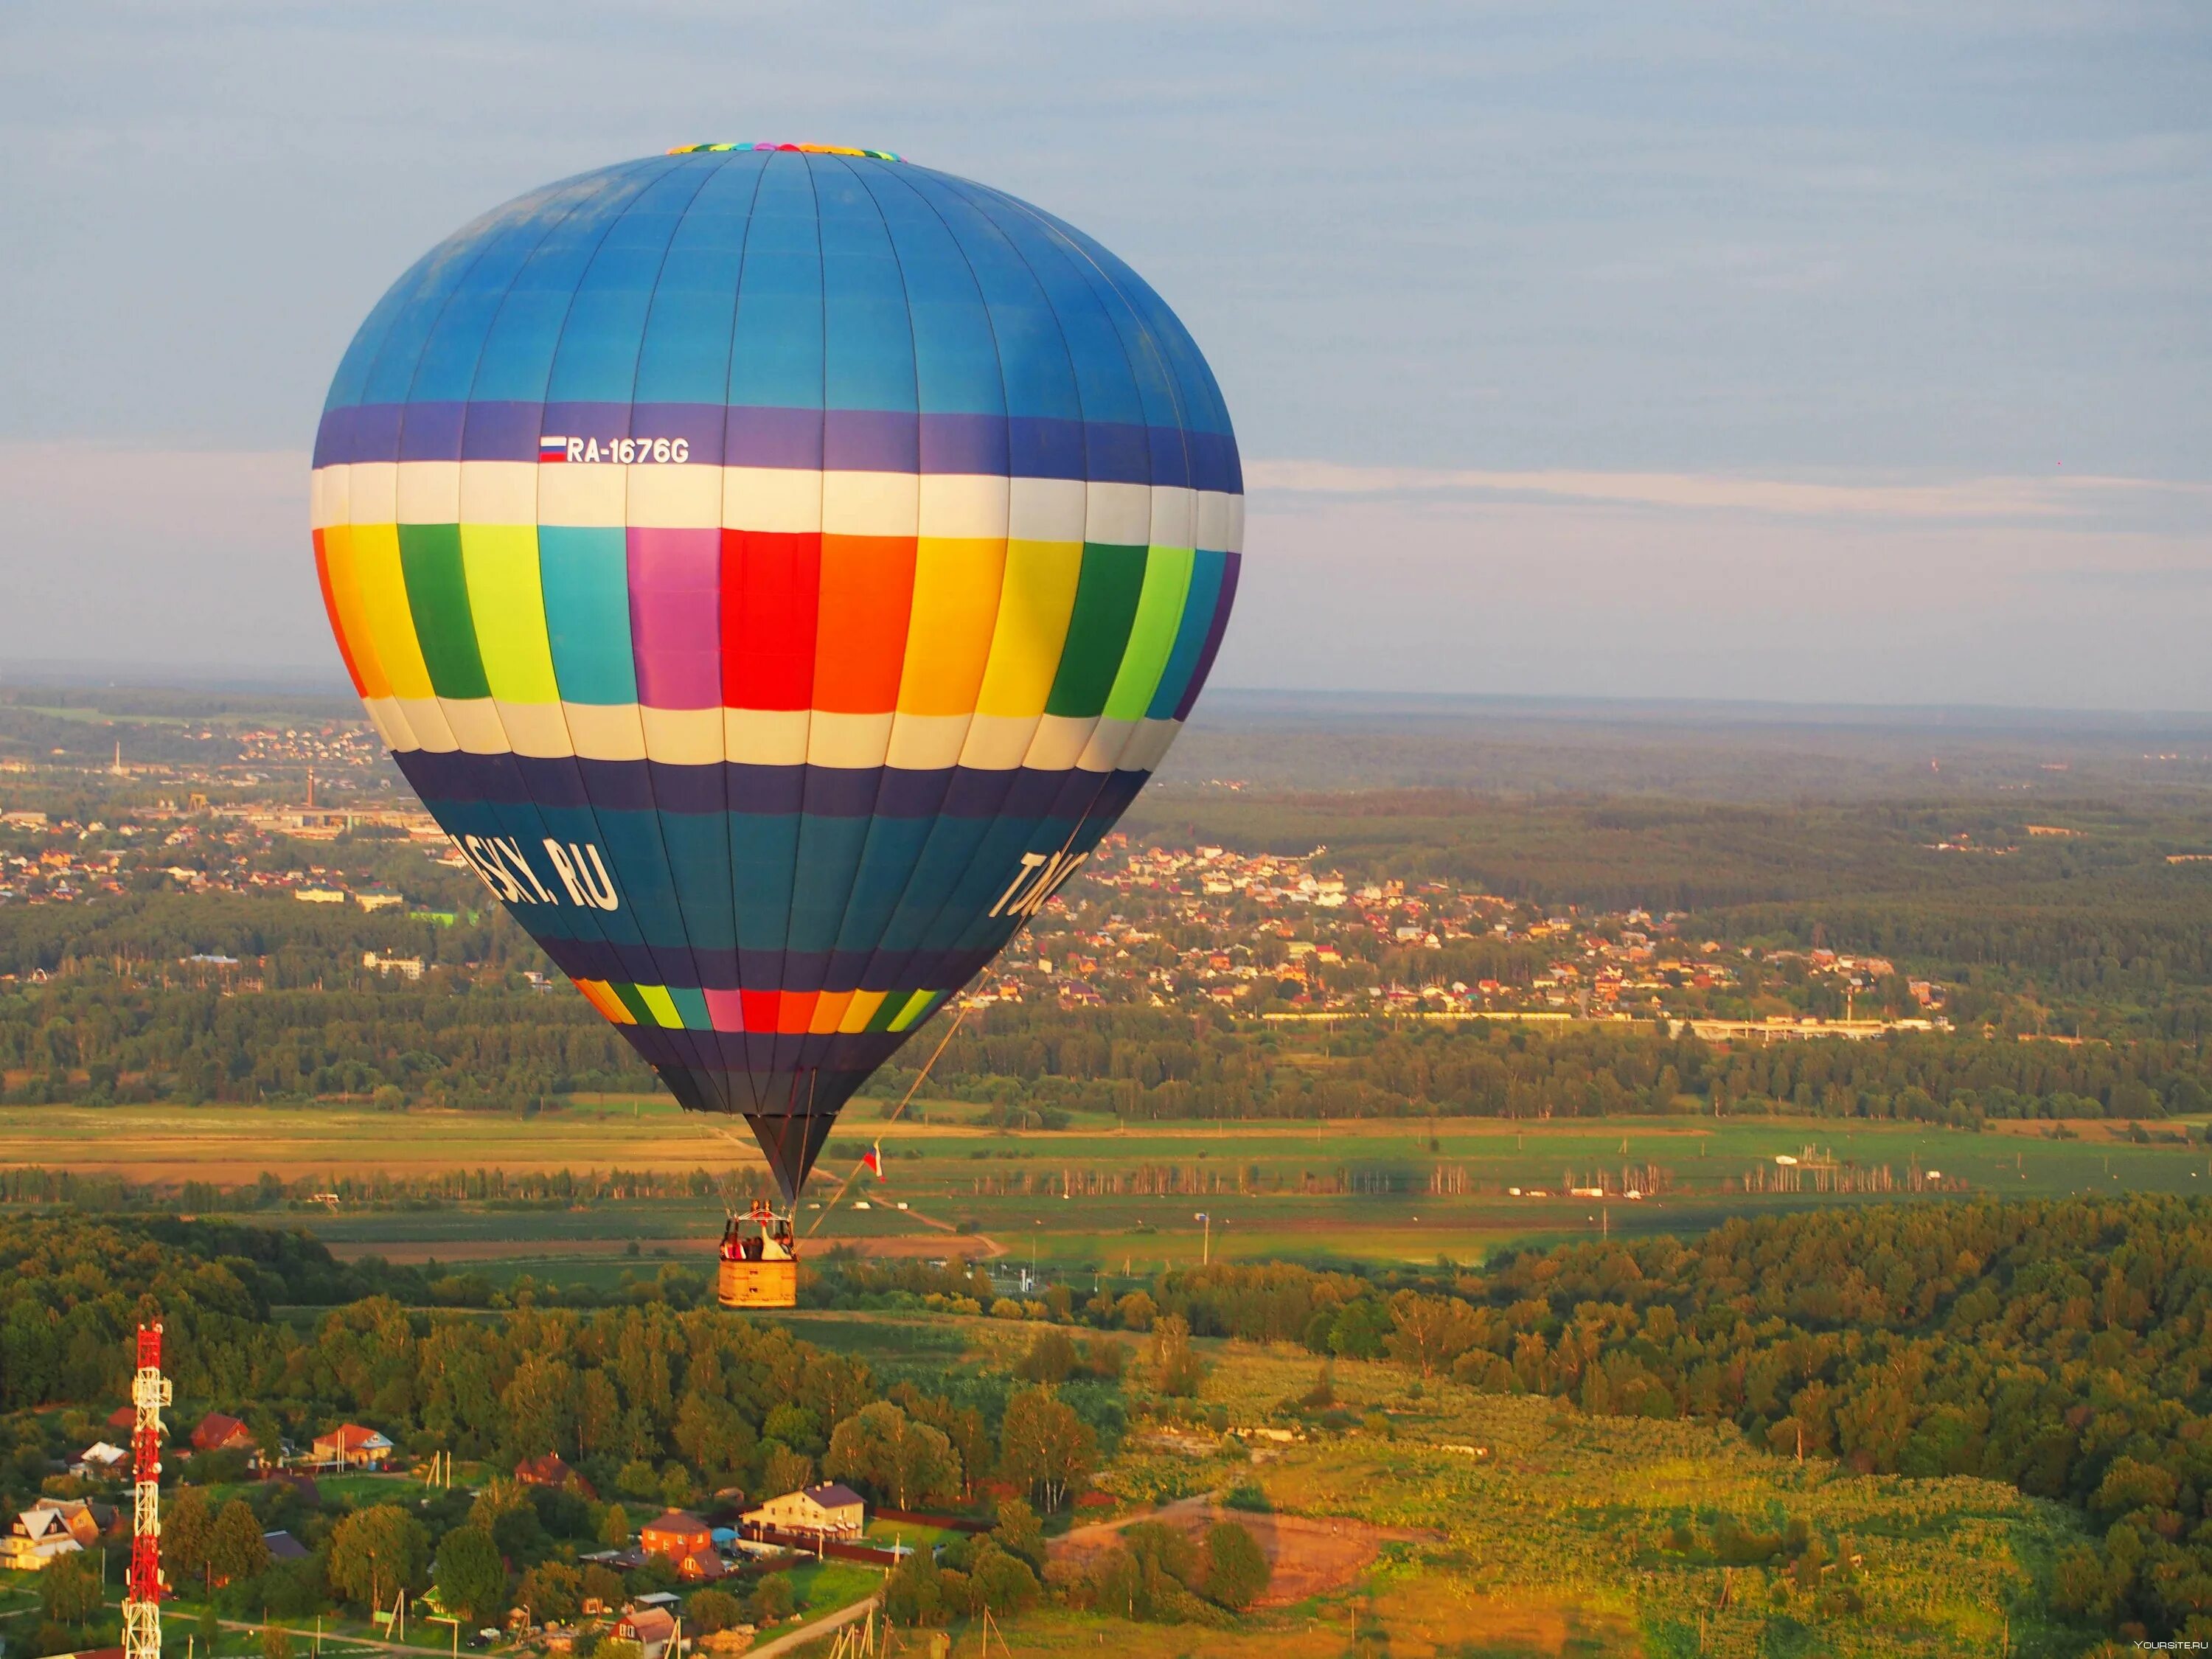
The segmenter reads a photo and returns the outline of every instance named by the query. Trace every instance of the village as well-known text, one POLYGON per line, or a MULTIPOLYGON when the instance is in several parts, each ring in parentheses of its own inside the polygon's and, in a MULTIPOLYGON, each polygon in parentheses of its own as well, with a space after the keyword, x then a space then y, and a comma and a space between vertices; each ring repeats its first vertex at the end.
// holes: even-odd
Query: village
POLYGON ((1139 843, 1110 835, 1085 868, 1089 880, 1063 889, 970 996, 975 1005, 1053 1000, 1062 1006, 1219 1006, 1276 1021, 1323 1020, 1382 1013, 1449 1019, 1489 1017, 1539 1020, 1626 1018, 1693 1023, 1708 1037, 1766 1030, 1778 1021, 1805 1031, 1861 1036, 1887 1030, 1945 1030, 1942 985, 1901 976, 1889 959, 1821 949, 1762 948, 1686 934, 1682 913, 1556 911, 1444 881, 1350 880, 1329 864, 1325 848, 1303 856, 1242 854, 1217 846, 1178 848, 1139 843))
MULTIPOLYGON (((526 1579, 503 1620, 468 1632, 471 1647, 518 1641, 550 1655, 586 1650, 602 1637, 635 1644, 640 1659, 697 1651, 732 1656, 749 1648, 762 1623, 796 1617, 779 1570, 831 1559, 879 1569, 895 1568, 917 1548, 901 1540, 899 1522, 917 1540, 986 1528, 963 1517, 886 1509, 872 1529, 866 1499, 842 1481, 814 1481, 748 1504, 742 1491, 724 1488, 696 1510, 670 1504, 633 1528, 623 1502, 602 1504, 589 1480, 554 1451, 518 1460, 509 1474, 471 1464, 458 1477, 449 1454, 410 1457, 383 1431, 355 1421, 338 1422, 303 1449, 258 1434, 239 1417, 208 1410, 163 1459, 179 1479, 165 1501, 172 1513, 167 1559, 174 1592, 215 1594, 228 1583, 315 1553, 289 1526, 261 1526, 263 1514, 321 1517, 332 1500, 360 1505, 455 1490, 457 1480, 509 1511, 550 1501, 593 1518, 600 1548, 567 1552, 572 1560, 553 1564, 554 1590, 526 1579), (750 1583, 753 1594, 687 1599, 686 1592, 750 1583), (219 1542, 196 1534, 228 1528, 240 1536, 219 1542), (258 1536, 228 1520, 234 1504, 258 1536), (219 1505, 211 1530, 202 1511, 219 1505)), ((0 1570, 40 1574, 73 1556, 130 1547, 132 1407, 123 1407, 106 1419, 106 1438, 52 1465, 43 1495, 14 1516, 0 1546, 0 1570)), ((452 1626, 458 1648, 465 1609, 445 1607, 435 1584, 417 1595, 395 1589, 388 1606, 380 1599, 371 1623, 387 1638, 404 1641, 409 1624, 452 1626)))

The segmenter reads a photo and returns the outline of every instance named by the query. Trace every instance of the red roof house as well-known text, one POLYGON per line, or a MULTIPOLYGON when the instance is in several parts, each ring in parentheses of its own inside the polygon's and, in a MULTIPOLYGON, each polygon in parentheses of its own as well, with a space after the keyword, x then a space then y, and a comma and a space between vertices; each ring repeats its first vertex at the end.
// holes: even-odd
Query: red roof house
POLYGON ((671 1510, 645 1525, 641 1533, 641 1547, 645 1554, 663 1557, 673 1564, 680 1563, 688 1555, 713 1552, 712 1531, 702 1518, 685 1511, 671 1510))
POLYGON ((318 1464, 380 1470, 394 1451, 393 1443, 380 1431, 350 1422, 314 1439, 313 1457, 318 1464))
POLYGON ((257 1449, 257 1443, 252 1432, 241 1420, 212 1410, 206 1414, 191 1432, 191 1442, 195 1451, 206 1452, 235 1449, 251 1452, 257 1449))

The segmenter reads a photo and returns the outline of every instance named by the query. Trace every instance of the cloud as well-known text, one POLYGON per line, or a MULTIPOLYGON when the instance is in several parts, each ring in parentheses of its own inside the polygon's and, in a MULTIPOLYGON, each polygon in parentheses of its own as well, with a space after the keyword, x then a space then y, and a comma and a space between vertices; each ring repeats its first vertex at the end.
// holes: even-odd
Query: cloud
POLYGON ((1831 520, 1976 521, 2102 524, 2120 510, 2212 510, 2212 484, 2099 476, 1992 477, 1932 482, 1794 480, 1711 474, 1647 471, 1498 471, 1351 465, 1326 461, 1262 459, 1246 464, 1247 488, 1260 495, 1556 501, 1686 514, 1722 514, 1831 520))

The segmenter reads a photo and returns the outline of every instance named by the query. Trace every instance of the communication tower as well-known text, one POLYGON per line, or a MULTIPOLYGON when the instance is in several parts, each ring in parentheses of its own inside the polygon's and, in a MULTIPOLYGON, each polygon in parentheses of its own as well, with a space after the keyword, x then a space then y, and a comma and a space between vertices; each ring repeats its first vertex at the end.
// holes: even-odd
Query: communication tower
POLYGON ((137 1363, 131 1390, 135 1415, 132 1439, 133 1467, 133 1536, 123 1612, 123 1634, 125 1659, 161 1659, 160 1602, 161 1593, 159 1543, 160 1529, 158 1486, 162 1433, 161 1409, 172 1401, 171 1384, 161 1374, 161 1324, 140 1325, 137 1334, 137 1363))

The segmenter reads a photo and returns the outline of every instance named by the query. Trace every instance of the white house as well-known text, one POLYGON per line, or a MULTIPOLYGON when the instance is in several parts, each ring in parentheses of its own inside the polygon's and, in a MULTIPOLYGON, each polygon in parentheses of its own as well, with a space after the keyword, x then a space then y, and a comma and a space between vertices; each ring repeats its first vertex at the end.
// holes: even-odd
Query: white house
POLYGON ((80 1550, 83 1547, 72 1534, 64 1516, 56 1510, 38 1508, 19 1513, 5 1539, 0 1539, 0 1565, 16 1571, 41 1571, 58 1557, 80 1550))
POLYGON ((70 1465, 70 1473, 80 1478, 100 1479, 119 1474, 129 1465, 131 1454, 124 1449, 101 1440, 85 1449, 70 1465))
POLYGON ((825 1537, 857 1535, 866 1528, 865 1500, 843 1484, 820 1485, 778 1497, 741 1516, 744 1524, 788 1532, 803 1532, 825 1537))

